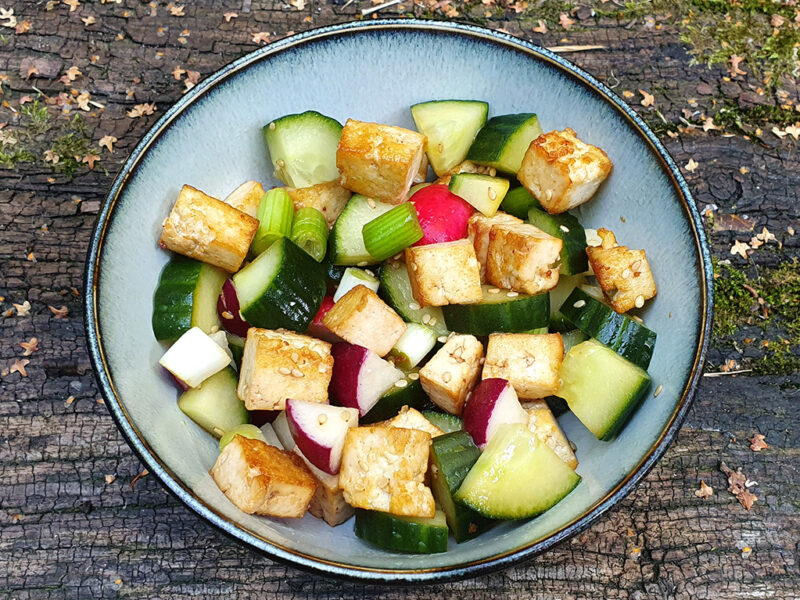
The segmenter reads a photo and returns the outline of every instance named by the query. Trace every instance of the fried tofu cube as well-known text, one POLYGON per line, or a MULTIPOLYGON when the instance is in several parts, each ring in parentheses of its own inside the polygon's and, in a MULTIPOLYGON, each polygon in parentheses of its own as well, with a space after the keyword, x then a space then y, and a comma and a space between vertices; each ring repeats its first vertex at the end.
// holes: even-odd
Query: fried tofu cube
POLYGON ((495 176, 497 172, 494 167, 479 165, 471 161, 465 160, 454 167, 446 173, 439 176, 434 182, 434 184, 449 185, 450 182, 453 175, 461 173, 483 174, 484 175, 495 176))
POLYGON ((425 392, 436 405, 451 414, 460 415, 467 397, 479 379, 483 354, 483 346, 477 338, 471 335, 451 334, 445 343, 419 372, 420 381, 425 392))
POLYGON ((431 436, 426 432, 411 429, 376 426, 351 428, 346 435, 339 478, 346 502, 355 507, 392 513, 396 515, 416 517, 432 517, 435 512, 434 500, 430 489, 423 484, 427 469, 431 436))
POLYGON ((168 217, 164 222, 159 244, 172 251, 221 268, 232 273, 240 268, 259 225, 259 221, 235 208, 188 185, 184 185, 168 217))
POLYGON ((294 452, 302 459, 317 482, 317 489, 309 505, 308 510, 312 515, 323 520, 332 527, 336 526, 344 522, 354 514, 354 509, 345 501, 338 474, 333 475, 319 469, 306 458, 299 449, 295 447, 294 452))
POLYGON ((531 402, 527 402, 522 405, 528 416, 527 426, 538 441, 547 445, 564 462, 573 469, 577 468, 578 462, 570 443, 560 427, 556 419, 545 400, 536 400, 531 402))
POLYGON ((296 210, 303 207, 312 207, 317 209, 325 216, 329 229, 330 229, 343 210, 351 196, 351 192, 341 186, 338 180, 318 184, 303 188, 286 188, 296 210))
POLYGON ((416 132, 398 127, 348 119, 343 128, 336 155, 336 163, 341 175, 341 185, 352 191, 387 203, 396 204, 403 202, 414 178, 418 176, 426 148, 426 137, 416 132))
POLYGON ((467 304, 479 302, 482 298, 480 267, 473 245, 468 239, 406 248, 405 255, 413 297, 422 306, 441 306, 449 304, 467 304))
POLYGON ((251 327, 248 331, 243 353, 237 393, 248 410, 284 410, 287 398, 323 403, 328 402, 328 387, 332 374, 333 358, 331 354, 331 344, 311 337, 284 330, 269 330, 251 327))
POLYGON ((426 152, 421 159, 419 169, 412 181, 412 185, 418 184, 426 182, 429 165, 429 161, 426 152))
POLYGON ((486 268, 488 253, 490 229, 497 224, 523 224, 522 220, 512 215, 502 212, 497 212, 493 217, 488 217, 479 212, 472 215, 468 221, 468 238, 473 244, 476 256, 480 266, 480 277, 482 283, 486 281, 486 268))
POLYGON ((524 334, 496 333, 490 335, 482 375, 482 379, 499 378, 508 380, 521 399, 539 399, 555 394, 559 388, 559 372, 563 358, 563 341, 559 333, 549 334, 524 334))
POLYGON ((406 325, 402 318, 371 289, 362 285, 357 285, 338 300, 323 318, 323 325, 347 342, 365 347, 382 357, 387 355, 397 341, 406 330, 406 325))
POLYGON ((589 263, 605 296, 616 312, 623 313, 634 308, 641 308, 647 300, 655 296, 657 292, 655 281, 647 259, 645 250, 632 250, 625 246, 619 246, 612 232, 601 228, 598 233, 604 243, 599 247, 587 247, 586 251, 589 263))
POLYGON ((561 239, 550 235, 532 225, 524 224, 495 224, 490 228, 486 265, 486 280, 494 286, 528 294, 535 294, 555 288, 558 282, 560 253, 563 243, 561 239))
POLYGON ((432 438, 446 433, 432 423, 420 412, 413 408, 407 406, 403 406, 399 413, 394 417, 378 424, 388 427, 411 429, 428 432, 432 438))
POLYGON ((256 218, 261 199, 264 195, 265 191, 261 183, 251 180, 245 182, 239 186, 224 199, 225 203, 250 216, 256 218))
POLYGON ((613 163, 602 149, 584 142, 579 139, 570 127, 562 131, 554 131, 540 135, 531 143, 524 156, 517 177, 526 189, 537 198, 544 209, 551 214, 562 213, 590 200, 612 169, 613 163))
POLYGON ((271 446, 260 440, 235 435, 232 441, 222 450, 210 472, 211 476, 228 499, 245 513, 288 518, 298 518, 303 517, 317 489, 317 484, 301 459, 292 453, 271 446))

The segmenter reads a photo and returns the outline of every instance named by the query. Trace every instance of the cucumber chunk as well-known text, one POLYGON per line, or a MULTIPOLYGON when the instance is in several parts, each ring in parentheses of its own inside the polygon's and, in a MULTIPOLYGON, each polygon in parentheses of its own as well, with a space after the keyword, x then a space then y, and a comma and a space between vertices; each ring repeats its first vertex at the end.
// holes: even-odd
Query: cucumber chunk
POLYGON ((462 420, 458 417, 454 415, 437 411, 426 411, 422 411, 423 416, 440 429, 446 433, 450 433, 463 430, 463 425, 462 420))
POLYGON ((162 270, 153 300, 152 328, 156 339, 160 341, 174 341, 193 327, 198 327, 207 333, 221 326, 217 310, 217 300, 227 276, 226 272, 221 269, 183 256, 174 255, 162 270))
POLYGON ((540 229, 553 236, 562 239, 563 245, 560 254, 560 273, 564 275, 575 275, 585 273, 588 269, 588 259, 586 253, 587 242, 584 229, 575 216, 567 213, 553 215, 532 206, 529 210, 527 217, 529 222, 540 229))
POLYGON ((494 216, 498 208, 509 189, 510 183, 507 179, 485 175, 470 173, 454 174, 449 182, 449 190, 466 201, 486 216, 490 217, 494 216))
POLYGON ((413 296, 406 264, 401 261, 389 261, 382 267, 380 275, 380 296, 406 321, 425 325, 436 331, 440 336, 448 333, 441 307, 420 307, 413 296))
POLYGON ((314 111, 308 111, 298 114, 286 115, 267 124, 263 130, 275 176, 286 185, 295 188, 303 188, 338 179, 339 173, 336 163, 336 150, 341 136, 342 126, 338 121, 314 111))
POLYGON ((566 331, 574 327, 561 313, 559 309, 569 295, 577 287, 585 283, 585 277, 581 275, 572 276, 560 275, 557 286, 549 292, 550 296, 550 327, 557 331, 566 331))
POLYGON ((353 267, 346 268, 333 297, 335 303, 348 292, 357 286, 362 285, 372 290, 377 292, 379 285, 379 280, 370 272, 353 267))
POLYGON ((513 189, 508 192, 501 203, 500 208, 505 212, 524 220, 528 218, 528 213, 531 208, 537 208, 541 209, 541 206, 537 199, 528 192, 525 188, 520 186, 513 189))
POLYGON ((524 424, 508 424, 500 427, 466 477, 454 498, 486 517, 500 519, 523 519, 538 515, 555 505, 577 486, 581 477, 567 465, 545 444, 539 442, 524 424))
POLYGON ((621 356, 639 367, 646 370, 650 364, 657 336, 655 332, 640 324, 626 315, 620 314, 590 296, 581 289, 575 288, 562 304, 560 310, 565 319, 587 335, 599 341, 616 352, 621 356))
POLYGON ((495 522, 465 506, 455 502, 453 495, 458 489, 469 471, 480 455, 480 451, 474 443, 469 433, 462 430, 433 438, 431 449, 431 486, 434 497, 445 513, 448 524, 456 541, 460 543, 475 537, 492 526, 495 522))
POLYGON ((562 340, 564 348, 564 355, 573 347, 587 340, 589 336, 588 336, 582 331, 578 329, 567 331, 562 333, 562 340))
POLYGON ((220 438, 224 433, 237 427, 250 422, 249 414, 244 404, 238 397, 236 391, 238 383, 238 377, 232 368, 226 368, 205 380, 201 385, 183 393, 178 400, 179 409, 201 427, 216 438, 220 438))
POLYGON ((590 339, 575 346, 566 354, 560 370, 561 385, 557 395, 565 400, 576 417, 600 440, 609 440, 619 432, 650 386, 651 379, 648 373, 596 340, 590 339))
POLYGON ((266 442, 266 440, 260 428, 255 425, 249 424, 243 424, 228 430, 219 438, 219 448, 220 452, 231 442, 236 435, 240 435, 246 438, 260 440, 266 442))
POLYGON ((433 553, 446 552, 448 544, 448 531, 445 514, 441 510, 437 510, 434 517, 430 518, 409 517, 393 515, 389 513, 355 509, 355 532, 356 536, 382 549, 408 553, 433 553))
POLYGON ((381 261, 375 260, 366 249, 362 231, 364 225, 392 209, 394 205, 373 200, 362 195, 354 194, 350 199, 335 223, 329 235, 329 255, 332 265, 350 265, 365 266, 371 264, 377 264, 381 261))
POLYGON ((287 238, 280 238, 246 267, 234 275, 233 279, 240 305, 240 313, 251 326, 271 329, 284 328, 303 333, 319 310, 326 291, 326 277, 325 268, 287 238))
POLYGON ((429 401, 422 387, 417 371, 413 371, 397 382, 379 398, 377 402, 364 416, 359 418, 359 424, 370 424, 389 419, 397 415, 404 405, 419 410, 428 405, 429 401), (397 385, 404 380, 405 384, 397 385))
POLYGON ((427 154, 431 165, 437 175, 441 177, 463 161, 478 132, 485 124, 488 114, 488 103, 480 101, 454 100, 441 100, 416 104, 411 107, 411 112, 418 131, 427 137, 427 154))
POLYGON ((531 142, 543 133, 537 117, 534 113, 522 113, 520 114, 503 115, 490 118, 478 133, 467 155, 467 159, 478 164, 494 167, 499 171, 514 175, 519 171, 523 157, 531 142))
POLYGON ((466 305, 450 304, 441 307, 447 328, 452 331, 482 336, 497 332, 523 332, 548 326, 550 315, 550 302, 548 293, 528 295, 500 290, 494 286, 482 285, 483 298, 479 303, 466 305))

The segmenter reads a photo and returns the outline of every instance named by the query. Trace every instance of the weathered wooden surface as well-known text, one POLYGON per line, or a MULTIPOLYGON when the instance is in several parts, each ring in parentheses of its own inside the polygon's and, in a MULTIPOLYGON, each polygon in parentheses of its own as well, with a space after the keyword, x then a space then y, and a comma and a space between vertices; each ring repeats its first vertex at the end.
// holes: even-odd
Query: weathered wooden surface
MULTIPOLYGON (((184 598, 235 593, 237 597, 286 598, 440 597, 445 598, 800 598, 800 487, 799 374, 706 378, 678 439, 642 486, 583 535, 520 567, 470 581, 424 588, 385 588, 328 580, 276 564, 221 537, 168 495, 151 476, 129 485, 141 468, 98 399, 85 348, 79 297, 84 256, 92 224, 107 187, 136 141, 186 87, 171 74, 176 64, 204 76, 254 48, 253 34, 268 31, 273 39, 292 31, 351 19, 368 3, 307 3, 302 9, 267 0, 185 3, 184 16, 172 16, 165 2, 148 4, 137 0, 84 2, 72 13, 68 4, 20 1, 10 3, 19 22, 30 20, 31 29, 21 34, 6 28, 0 46, 0 72, 6 75, 3 100, 20 111, 20 96, 37 96, 33 86, 52 99, 74 87, 69 114, 83 113, 93 149, 105 134, 118 138, 113 153, 102 147, 93 170, 82 164, 71 181, 40 160, 0 171, 0 293, 4 314, 0 319, 0 521, 0 596, 10 598, 184 598), (759 499, 748 513, 727 490, 719 462, 744 469, 759 499), (27 376, 5 372, 23 352, 18 342, 39 339, 39 350, 28 357, 27 376), (770 448, 755 454, 747 441, 756 431, 766 435, 770 448), (78 110, 75 99, 84 90, 104 109, 78 110), (144 102, 155 102, 155 114, 130 118, 125 112, 144 102), (715 489, 707 500, 694 496, 702 479, 715 489), (83 73, 71 83, 58 80, 73 64, 83 73), (18 316, 11 305, 30 301, 30 315, 18 316), (57 319, 48 306, 69 308, 68 318, 57 319), (238 13, 226 23, 223 12, 238 13), (93 15, 95 24, 80 22, 93 15)), ((512 9, 495 12, 489 23, 545 45, 604 44, 608 51, 570 54, 571 59, 621 90, 656 92, 656 108, 674 124, 693 97, 705 108, 713 98, 732 98, 736 102, 776 103, 738 80, 724 81, 724 70, 692 66, 674 28, 621 27, 614 19, 588 19, 585 12, 572 13, 583 29, 568 33, 549 20, 550 34, 533 33, 537 18, 522 20, 512 9)), ((697 129, 662 138, 680 166, 692 158, 701 166, 686 176, 702 208, 713 203, 724 213, 746 213, 760 227, 765 224, 783 243, 783 251, 757 249, 747 261, 753 265, 771 265, 798 256, 798 238, 786 233, 788 227, 798 228, 800 168, 796 142, 764 134, 760 143, 697 129)), ((728 253, 737 233, 720 229, 712 234, 715 255, 745 264, 728 253)), ((710 357, 713 368, 738 354, 729 345, 716 343, 710 357)), ((19 116, 4 106, 0 118, 14 126, 19 116)), ((652 123, 655 112, 637 105, 652 123)), ((789 90, 797 103, 797 85, 789 90)), ((418 16, 430 12, 415 6, 418 16)))

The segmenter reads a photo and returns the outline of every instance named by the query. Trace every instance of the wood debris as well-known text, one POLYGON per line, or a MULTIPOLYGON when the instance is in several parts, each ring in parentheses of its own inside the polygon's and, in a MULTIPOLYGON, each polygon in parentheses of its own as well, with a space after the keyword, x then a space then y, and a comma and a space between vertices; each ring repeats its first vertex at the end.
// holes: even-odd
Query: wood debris
POLYGON ((23 356, 30 356, 34 352, 39 351, 38 343, 38 339, 35 337, 31 337, 29 341, 25 342, 20 342, 19 344, 24 350, 23 356))
POLYGON ((733 494, 744 508, 749 511, 758 498, 747 488, 753 485, 757 485, 753 482, 750 482, 742 472, 740 467, 735 472, 727 466, 725 462, 720 462, 720 470, 728 477, 728 491, 733 494))
POLYGON ((765 441, 765 435, 757 433, 750 440, 750 449, 755 452, 759 452, 764 449, 768 449, 769 445, 765 441))
POLYGON ((712 496, 714 492, 712 487, 706 484, 702 479, 700 483, 700 488, 694 492, 695 496, 700 497, 698 498, 706 499, 712 496))
POLYGON ((9 374, 18 373, 23 377, 27 377, 26 367, 31 361, 27 359, 15 359, 11 364, 9 368, 9 374))

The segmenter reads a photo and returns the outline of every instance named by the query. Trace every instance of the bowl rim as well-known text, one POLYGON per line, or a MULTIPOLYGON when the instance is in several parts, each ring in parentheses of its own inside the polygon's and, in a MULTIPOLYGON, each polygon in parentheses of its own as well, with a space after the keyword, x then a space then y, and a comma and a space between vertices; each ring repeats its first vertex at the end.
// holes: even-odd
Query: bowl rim
POLYGON ((631 492, 663 455, 676 436, 689 409, 698 386, 710 337, 713 306, 713 270, 709 248, 699 212, 686 183, 672 157, 638 114, 610 89, 590 74, 555 53, 509 34, 468 24, 412 19, 379 19, 366 22, 349 22, 312 29, 279 40, 236 59, 205 79, 172 105, 139 142, 116 177, 105 199, 91 236, 84 270, 83 293, 86 340, 95 377, 108 409, 130 447, 163 486, 200 517, 233 539, 274 559, 315 573, 352 580, 402 584, 453 581, 476 576, 505 568, 535 556, 584 530, 631 492), (106 361, 98 319, 98 287, 103 244, 116 204, 149 148, 187 108, 220 83, 260 61, 298 46, 324 39, 344 35, 355 35, 376 30, 423 31, 456 35, 491 42, 546 63, 600 96, 631 125, 659 159, 679 198, 693 237, 698 266, 697 274, 701 304, 701 318, 698 327, 699 340, 690 372, 674 411, 654 443, 632 471, 610 491, 579 516, 549 535, 529 542, 518 548, 476 561, 426 569, 390 569, 360 566, 322 559, 280 545, 245 530, 204 502, 161 461, 137 430, 118 396, 106 361))

